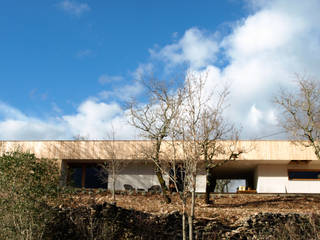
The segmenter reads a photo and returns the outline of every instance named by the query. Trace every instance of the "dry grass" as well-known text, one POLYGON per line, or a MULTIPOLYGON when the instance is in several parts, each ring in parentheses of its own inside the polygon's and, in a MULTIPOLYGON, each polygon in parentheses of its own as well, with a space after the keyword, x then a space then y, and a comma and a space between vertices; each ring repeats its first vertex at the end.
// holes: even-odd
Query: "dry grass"
MULTIPOLYGON (((280 213, 320 214, 320 195, 273 195, 251 194, 226 194, 215 196, 215 203, 210 205, 205 204, 203 196, 198 196, 196 203, 196 218, 217 219, 229 224, 234 224, 247 218, 251 215, 261 212, 280 213)), ((177 195, 172 196, 172 204, 166 204, 161 195, 137 195, 117 195, 117 206, 128 209, 132 209, 156 215, 167 214, 176 211, 181 211, 181 203, 177 195)), ((80 193, 73 196, 67 202, 73 206, 86 205, 96 203, 112 202, 111 194, 103 193, 80 193)))

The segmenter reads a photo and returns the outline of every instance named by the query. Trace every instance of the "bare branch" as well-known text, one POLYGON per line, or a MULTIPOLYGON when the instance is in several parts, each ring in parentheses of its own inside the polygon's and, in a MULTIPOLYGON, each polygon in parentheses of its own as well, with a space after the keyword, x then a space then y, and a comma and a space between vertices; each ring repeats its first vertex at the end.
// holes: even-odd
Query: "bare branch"
POLYGON ((296 83, 297 89, 293 92, 282 90, 279 93, 274 99, 274 103, 277 104, 282 111, 282 117, 280 120, 280 126, 284 129, 292 136, 294 143, 302 145, 306 147, 313 147, 317 158, 320 159, 320 146, 319 142, 320 138, 320 92, 319 81, 302 75, 296 74, 296 83), (298 141, 303 140, 305 141, 298 141))

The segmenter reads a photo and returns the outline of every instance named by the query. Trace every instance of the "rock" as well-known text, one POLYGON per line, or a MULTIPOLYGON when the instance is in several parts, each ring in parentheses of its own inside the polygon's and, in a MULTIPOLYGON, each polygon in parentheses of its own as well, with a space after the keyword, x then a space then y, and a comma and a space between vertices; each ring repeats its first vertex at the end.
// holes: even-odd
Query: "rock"
MULTIPOLYGON (((181 214, 177 211, 159 216, 156 216, 131 209, 124 209, 112 204, 105 203, 74 208, 62 206, 53 208, 54 219, 48 226, 44 234, 44 239, 89 239, 93 237, 98 240, 103 239, 181 239, 182 235, 181 214)), ((234 226, 230 226, 223 223, 216 219, 195 219, 194 224, 194 229, 195 239, 280 239, 317 239, 320 233, 320 215, 309 215, 268 213, 258 213, 250 217, 245 221, 234 226)))

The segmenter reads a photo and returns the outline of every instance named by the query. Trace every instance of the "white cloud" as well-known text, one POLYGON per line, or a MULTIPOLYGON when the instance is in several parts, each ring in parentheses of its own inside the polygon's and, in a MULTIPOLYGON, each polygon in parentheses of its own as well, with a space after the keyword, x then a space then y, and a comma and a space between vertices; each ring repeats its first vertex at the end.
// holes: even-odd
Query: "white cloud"
POLYGON ((35 119, 28 119, 24 121, 22 120, 12 120, 11 119, 0 122, 1 139, 21 140, 54 139, 63 139, 66 134, 64 127, 56 123, 47 123, 43 121, 35 119))
MULTIPOLYGON (((197 28, 188 29, 180 39, 174 39, 172 43, 157 49, 150 50, 151 56, 164 62, 170 68, 187 63, 193 69, 200 71, 207 71, 209 83, 207 87, 212 88, 221 83, 231 84, 230 107, 226 113, 228 119, 235 122, 243 127, 243 138, 251 138, 268 135, 281 130, 276 127, 277 121, 280 116, 270 101, 280 86, 290 88, 294 72, 301 72, 320 77, 320 70, 319 66, 320 58, 320 1, 316 0, 300 1, 302 0, 247 0, 253 7, 253 12, 248 16, 235 24, 230 34, 219 40, 212 34, 197 28), (218 56, 223 56, 227 61, 223 67, 217 66, 218 56)), ((142 89, 140 81, 142 76, 153 71, 154 65, 150 64, 141 64, 132 75, 136 82, 115 88, 111 91, 103 91, 99 93, 100 100, 86 100, 80 105, 75 114, 69 115, 53 120, 42 120, 29 117, 20 111, 0 102, 0 127, 0 137, 6 139, 20 139, 69 138, 75 135, 83 135, 92 138, 104 138, 112 125, 119 129, 119 138, 135 138, 135 132, 127 123, 125 115, 118 103, 105 103, 100 101, 107 99, 120 100, 126 100, 141 93, 142 89)), ((99 82, 104 83, 112 83, 121 79, 117 76, 104 75, 99 82)), ((73 14, 77 15, 89 10, 88 6, 84 4, 83 8, 88 10, 77 10, 73 14)), ((64 1, 69 6, 77 5, 76 2, 64 1)), ((71 9, 76 7, 65 7, 71 9)))
POLYGON ((145 64, 139 64, 139 65, 136 69, 132 74, 133 78, 138 81, 142 80, 145 76, 150 76, 152 73, 154 67, 152 63, 147 63, 145 64))
POLYGON ((51 103, 52 109, 55 113, 60 114, 63 112, 61 108, 54 102, 51 103))
POLYGON ((98 79, 98 82, 101 84, 111 83, 118 82, 123 80, 123 77, 121 76, 112 76, 105 74, 101 75, 98 79))
POLYGON ((26 116, 20 111, 14 108, 13 108, 6 104, 0 101, 0 119, 7 119, 22 120, 26 119, 26 116))
POLYGON ((81 104, 78 108, 78 113, 74 115, 63 116, 63 118, 71 128, 74 135, 78 135, 79 134, 83 136, 94 136, 99 138, 107 134, 105 132, 108 121, 117 115, 121 111, 120 107, 116 104, 112 104, 98 103, 91 100, 87 100, 81 104))
MULTIPOLYGON (((320 22, 320 16, 313 10, 316 9, 320 10, 320 2, 316 1, 311 1, 306 4, 299 1, 277 1, 269 1, 264 5, 261 1, 259 11, 249 17, 235 28, 233 32, 223 40, 222 45, 225 49, 225 54, 229 59, 229 64, 223 69, 222 76, 223 81, 228 80, 232 82, 232 89, 231 108, 233 119, 243 124, 244 129, 249 130, 253 127, 251 124, 245 121, 246 115, 255 119, 257 127, 255 131, 255 135, 266 135, 271 132, 280 130, 274 126, 276 125, 277 113, 271 101, 278 89, 280 84, 284 87, 291 87, 292 76, 296 72, 302 72, 306 71, 317 76, 320 72, 316 63, 320 60, 319 56, 320 52, 319 41, 320 29, 316 22, 320 22), (251 107, 255 105, 256 111, 251 107), (313 43, 318 41, 318 46, 313 43)), ((246 137, 251 135, 245 133, 246 137)))
POLYGON ((66 12, 72 15, 79 16, 83 15, 82 14, 91 10, 88 4, 86 3, 79 3, 76 1, 69 0, 65 0, 59 3, 59 7, 66 12))
POLYGON ((68 135, 67 130, 59 121, 51 120, 44 121, 36 118, 30 117, 24 114, 20 111, 4 103, 0 103, 0 115, 2 120, 0 120, 0 138, 3 139, 19 140, 28 139, 32 140, 35 139, 59 139, 64 138, 64 136, 68 135))
POLYGON ((65 116, 63 116, 63 119, 71 130, 73 136, 79 135, 83 136, 87 136, 91 139, 104 139, 108 137, 112 130, 112 125, 115 131, 118 138, 123 139, 129 139, 135 137, 135 130, 129 125, 124 112, 121 108, 117 103, 112 103, 108 104, 103 102, 99 102, 89 99, 80 105, 77 110, 77 114, 65 116))
MULTIPOLYGON (((108 100, 113 99, 123 101, 127 101, 138 96, 142 93, 143 89, 143 86, 141 82, 145 77, 150 77, 152 74, 153 69, 153 65, 150 63, 146 63, 148 64, 139 64, 135 71, 131 73, 132 76, 134 80, 133 82, 129 84, 119 85, 120 84, 114 86, 112 90, 104 90, 98 93, 98 97, 103 100, 108 100)), ((121 76, 110 76, 105 74, 101 76, 100 76, 98 80, 101 84, 112 83, 116 83, 121 81, 125 79, 121 76)))
POLYGON ((58 139, 71 139, 75 136, 85 136, 91 139, 106 139, 111 132, 113 125, 117 139, 132 139, 136 137, 136 130, 129 125, 125 113, 118 104, 114 103, 108 104, 89 99, 85 101, 77 108, 77 113, 70 115, 65 115, 60 118, 52 119, 43 119, 31 117, 24 114, 20 111, 6 104, 0 102, 0 139, 5 140, 35 140, 58 139))
POLYGON ((79 59, 81 59, 92 56, 93 53, 91 49, 83 49, 81 50, 76 53, 76 57, 79 59))
POLYGON ((195 28, 188 29, 181 39, 158 50, 151 51, 152 55, 160 59, 170 67, 183 62, 189 64, 191 68, 207 67, 203 70, 208 72, 209 86, 213 87, 218 83, 231 83, 230 107, 226 115, 231 120, 243 126, 243 137, 249 138, 268 134, 279 130, 276 126, 278 115, 272 104, 272 98, 280 86, 290 88, 294 73, 305 72, 320 77, 320 69, 318 65, 320 61, 320 17, 320 2, 316 0, 302 2, 298 0, 271 0, 267 1, 251 0, 250 3, 254 10, 249 16, 235 24, 230 34, 218 41, 214 38, 214 34, 209 34, 195 28), (222 68, 217 65, 217 56, 223 56, 227 62, 222 68))
POLYGON ((153 57, 167 61, 170 65, 174 66, 178 64, 188 63, 191 67, 196 69, 204 67, 216 60, 216 54, 219 49, 218 45, 213 35, 209 35, 202 31, 197 28, 191 28, 185 32, 184 36, 176 43, 171 44, 164 47, 158 51, 151 49, 150 52, 153 57))
POLYGON ((248 117, 249 124, 253 127, 256 128, 258 128, 259 123, 261 120, 263 116, 263 113, 261 111, 257 109, 255 105, 251 106, 248 117))
POLYGON ((271 109, 272 110, 270 110, 267 112, 266 121, 269 123, 273 125, 277 125, 278 123, 278 121, 275 111, 271 109))
POLYGON ((280 47, 282 47, 287 43, 298 33, 303 29, 303 23, 297 19, 282 12, 267 10, 263 10, 256 14, 247 18, 242 24, 235 29, 232 35, 227 38, 228 46, 230 49, 228 55, 233 58, 236 58, 239 54, 246 58, 255 57, 260 54, 264 54, 265 51, 272 51, 280 47))
POLYGON ((113 98, 122 101, 127 101, 131 99, 132 98, 136 97, 143 91, 143 87, 141 83, 138 81, 136 81, 132 84, 128 84, 121 86, 119 86, 112 90, 106 90, 102 91, 98 94, 101 99, 106 100, 113 98))

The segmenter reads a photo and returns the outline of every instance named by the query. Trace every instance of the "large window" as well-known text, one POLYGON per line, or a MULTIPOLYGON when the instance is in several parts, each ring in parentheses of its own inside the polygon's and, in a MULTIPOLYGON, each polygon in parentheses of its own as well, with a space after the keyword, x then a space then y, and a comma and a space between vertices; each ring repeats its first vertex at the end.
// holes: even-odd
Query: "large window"
POLYGON ((289 180, 320 180, 320 170, 288 170, 288 176, 289 180))
POLYGON ((107 188, 107 183, 108 175, 104 170, 103 172, 99 164, 85 163, 69 163, 68 166, 68 185, 79 188, 107 188))

